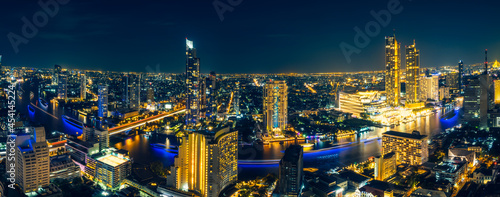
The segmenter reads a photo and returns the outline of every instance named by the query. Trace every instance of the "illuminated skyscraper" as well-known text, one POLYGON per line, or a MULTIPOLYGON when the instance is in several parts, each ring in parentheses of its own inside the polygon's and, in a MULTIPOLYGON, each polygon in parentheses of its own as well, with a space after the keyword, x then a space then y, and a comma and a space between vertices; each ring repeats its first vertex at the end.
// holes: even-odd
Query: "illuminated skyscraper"
POLYGON ((216 93, 217 89, 216 78, 216 74, 213 70, 208 77, 206 79, 205 93, 206 101, 206 118, 216 118, 217 116, 217 108, 216 93))
POLYGON ((269 135, 275 137, 283 137, 283 132, 286 128, 288 111, 287 112, 288 102, 288 89, 287 85, 285 81, 271 81, 266 84, 264 88, 264 92, 263 99, 264 97, 263 106, 264 124, 269 135))
POLYGON ((58 99, 67 99, 67 88, 68 76, 64 74, 58 74, 58 99))
POLYGON ((452 92, 455 93, 459 91, 459 73, 455 72, 451 72, 446 75, 446 86, 449 87, 452 92))
POLYGON ((500 104, 500 80, 495 80, 494 83, 494 103, 496 104, 500 104))
POLYGON ((481 90, 480 103, 480 129, 487 129, 488 125, 487 122, 489 106, 490 102, 489 95, 488 93, 490 89, 489 74, 488 69, 487 50, 485 50, 485 71, 480 76, 480 86, 481 90))
POLYGON ((197 123, 200 111, 200 105, 199 78, 200 60, 196 54, 196 48, 194 48, 193 41, 186 39, 186 86, 187 90, 186 92, 187 96, 186 107, 187 111, 186 112, 186 124, 191 127, 197 123))
POLYGON ((154 102, 154 91, 152 87, 150 87, 147 92, 147 102, 150 103, 154 102))
POLYGON ((428 77, 421 77, 420 84, 420 100, 424 101, 428 101, 426 100, 429 99, 436 101, 439 101, 439 77, 437 76, 432 76, 428 77))
POLYGON ((463 69, 463 62, 461 59, 458 64, 458 71, 459 69, 458 78, 459 94, 463 95, 462 94, 464 93, 463 82, 463 74, 464 76, 463 69))
POLYGON ((86 85, 87 83, 86 76, 83 72, 80 77, 80 98, 83 100, 87 99, 86 98, 86 85))
POLYGON ((279 166, 279 178, 277 188, 280 197, 281 196, 296 197, 300 197, 302 192, 303 184, 303 150, 302 146, 298 145, 291 145, 285 150, 285 154, 280 161, 279 166))
POLYGON ((464 113, 464 119, 465 123, 477 125, 476 122, 477 124, 479 120, 480 98, 481 92, 480 83, 478 78, 473 78, 469 83, 464 90, 464 101, 463 105, 464 113))
POLYGON ((240 99, 240 82, 236 82, 235 87, 234 94, 234 98, 233 107, 235 115, 240 115, 240 105, 239 107, 240 99))
POLYGON ((413 44, 413 45, 406 46, 406 98, 406 102, 409 103, 414 103, 419 101, 419 95, 418 97, 419 91, 420 69, 420 56, 419 52, 420 51, 415 48, 415 40, 413 44))
POLYGON ((182 138, 182 143, 179 148, 179 153, 175 160, 175 165, 171 167, 171 173, 167 178, 167 183, 171 187, 185 191, 195 191, 199 193, 204 197, 217 197, 221 191, 229 185, 237 182, 238 135, 238 131, 232 131, 230 127, 226 127, 214 132, 191 132, 182 138))
POLYGON ((33 138, 29 135, 20 135, 15 138, 16 150, 15 159, 16 165, 15 180, 24 193, 36 191, 41 187, 50 185, 50 167, 49 148, 45 136, 45 131, 44 127, 35 127, 33 133, 33 138))
POLYGON ((98 117, 103 118, 109 117, 108 116, 108 86, 106 85, 99 85, 98 88, 98 117))
POLYGON ((54 67, 52 75, 52 85, 58 85, 59 83, 59 73, 60 75, 62 70, 61 66, 58 65, 54 65, 54 67))
POLYGON ((140 105, 140 75, 130 74, 126 74, 126 75, 122 77, 123 88, 123 103, 125 108, 133 109, 135 110, 139 109, 140 105))
POLYGON ((385 38, 386 42, 385 49, 385 64, 386 62, 385 71, 385 89, 387 97, 386 101, 388 105, 393 106, 400 106, 400 64, 401 64, 399 48, 399 44, 397 41, 395 36, 389 36, 385 38))
POLYGON ((396 156, 394 152, 391 152, 384 155, 378 156, 375 157, 375 163, 374 178, 377 180, 383 181, 395 174, 397 172, 396 161, 396 156))

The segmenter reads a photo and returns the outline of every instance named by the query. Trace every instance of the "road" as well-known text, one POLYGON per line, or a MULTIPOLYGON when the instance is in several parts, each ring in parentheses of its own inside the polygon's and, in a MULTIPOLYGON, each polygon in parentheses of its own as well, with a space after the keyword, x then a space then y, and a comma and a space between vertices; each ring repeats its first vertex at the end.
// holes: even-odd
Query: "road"
POLYGON ((183 113, 187 110, 183 108, 181 108, 181 109, 157 115, 144 119, 122 125, 112 128, 108 129, 109 135, 112 135, 138 127, 139 127, 147 123, 152 122, 181 113, 183 113))

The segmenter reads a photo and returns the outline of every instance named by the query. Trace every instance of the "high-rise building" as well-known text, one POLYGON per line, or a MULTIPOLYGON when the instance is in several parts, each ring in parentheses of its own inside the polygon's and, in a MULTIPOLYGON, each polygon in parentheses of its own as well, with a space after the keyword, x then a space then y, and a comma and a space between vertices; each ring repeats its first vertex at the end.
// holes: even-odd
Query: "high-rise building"
POLYGON ((285 154, 279 163, 279 178, 277 188, 278 192, 280 196, 296 197, 300 197, 302 192, 303 184, 303 150, 302 146, 298 145, 291 145, 285 150, 285 154))
POLYGON ((463 62, 461 59, 458 64, 458 80, 459 92, 462 96, 464 94, 463 79, 464 74, 463 69, 464 69, 463 62))
POLYGON ((386 42, 385 49, 385 64, 386 62, 385 71, 385 81, 386 101, 388 105, 393 106, 400 106, 400 67, 401 63, 399 51, 399 44, 397 41, 395 36, 389 36, 385 38, 386 42))
POLYGON ((140 75, 130 74, 125 74, 122 78, 123 95, 122 98, 124 108, 127 108, 135 110, 139 109, 140 105, 140 75))
POLYGON ((451 98, 450 91, 450 87, 442 86, 443 87, 439 87, 439 100, 447 99, 451 98))
POLYGON ((389 131, 382 134, 382 154, 384 155, 393 152, 396 154, 396 160, 398 164, 403 163, 401 164, 416 165, 420 165, 424 163, 428 160, 428 144, 426 135, 420 135, 419 131, 414 131, 412 134, 393 131, 389 131))
POLYGON ((425 77, 421 77, 420 82, 420 100, 424 101, 428 101, 426 100, 429 99, 436 101, 439 101, 439 77, 434 75, 435 76, 425 77))
POLYGON ((413 45, 406 46, 406 98, 406 102, 409 103, 415 103, 419 101, 419 91, 420 69, 420 54, 419 50, 416 49, 415 44, 415 40, 413 44, 413 45))
POLYGON ((450 90, 454 92, 454 93, 460 91, 459 88, 460 88, 459 83, 459 73, 455 72, 451 72, 446 75, 446 86, 450 88, 450 90))
POLYGON ((106 127, 102 128, 87 127, 87 126, 83 128, 83 137, 82 139, 87 142, 96 143, 100 144, 99 145, 99 151, 109 148, 109 135, 108 130, 106 127))
POLYGON ((264 88, 263 103, 263 113, 264 125, 266 129, 270 136, 275 137, 283 137, 283 131, 286 129, 288 112, 287 108, 288 106, 288 89, 287 85, 285 81, 271 81, 266 84, 264 88))
POLYGON ((98 154, 92 158, 94 161, 91 165, 95 164, 95 178, 96 182, 101 183, 107 187, 105 188, 118 188, 123 180, 130 176, 132 163, 129 156, 127 151, 121 150, 123 151, 117 151, 107 154, 98 154))
POLYGON ((68 76, 64 74, 58 74, 58 99, 67 99, 67 88, 68 76))
POLYGON ((50 165, 49 150, 45 135, 45 131, 44 127, 35 127, 33 133, 33 138, 29 135, 20 135, 15 138, 16 150, 16 174, 16 182, 22 190, 26 193, 35 191, 42 187, 48 186, 50 183, 50 165))
POLYGON ((375 169, 374 174, 375 180, 378 180, 383 181, 395 174, 397 170, 396 163, 396 156, 394 152, 391 152, 384 155, 379 156, 375 157, 374 162, 375 160, 375 169))
POLYGON ((191 132, 182 138, 182 143, 179 148, 179 153, 175 160, 175 165, 171 167, 171 173, 167 178, 167 183, 171 187, 185 191, 194 191, 200 194, 204 197, 214 197, 218 196, 220 191, 237 181, 238 135, 238 131, 232 131, 230 127, 225 127, 213 132, 198 131, 200 132, 191 132))
POLYGON ((147 92, 147 102, 150 103, 154 102, 154 91, 152 87, 150 87, 147 92))
POLYGON ((481 73, 480 80, 481 95, 480 98, 480 129, 487 129, 488 125, 488 111, 490 103, 489 96, 488 91, 489 93, 490 88, 489 75, 488 69, 487 50, 485 50, 485 70, 482 75, 481 73))
POLYGON ((103 118, 107 118, 108 116, 108 86, 106 85, 99 85, 98 88, 98 117, 103 118))
POLYGON ((59 83, 59 74, 61 74, 62 70, 61 66, 57 65, 54 65, 54 67, 52 75, 52 85, 58 85, 59 83))
POLYGON ((83 72, 80 77, 80 98, 83 100, 87 99, 86 98, 86 87, 87 83, 86 76, 83 72))
POLYGON ((205 88, 206 106, 206 118, 216 118, 217 116, 217 108, 216 93, 217 89, 216 78, 216 74, 213 70, 208 77, 206 79, 206 83, 205 81, 206 86, 205 88))
POLYGON ((239 107, 240 103, 240 82, 236 82, 234 92, 234 98, 233 107, 235 115, 240 115, 240 105, 239 107))
POLYGON ((200 94, 199 89, 200 78, 199 74, 200 66, 200 60, 196 54, 196 49, 194 46, 193 41, 191 41, 186 38, 186 86, 187 90, 186 92, 187 96, 186 105, 186 123, 189 127, 195 125, 198 121, 200 110, 200 94))
POLYGON ((498 105, 499 103, 500 105, 500 80, 494 80, 494 103, 498 105))
POLYGON ((465 88, 464 91, 464 100, 463 104, 464 114, 464 121, 469 124, 473 124, 478 123, 479 119, 480 109, 480 98, 481 92, 480 83, 478 78, 473 78, 465 88))

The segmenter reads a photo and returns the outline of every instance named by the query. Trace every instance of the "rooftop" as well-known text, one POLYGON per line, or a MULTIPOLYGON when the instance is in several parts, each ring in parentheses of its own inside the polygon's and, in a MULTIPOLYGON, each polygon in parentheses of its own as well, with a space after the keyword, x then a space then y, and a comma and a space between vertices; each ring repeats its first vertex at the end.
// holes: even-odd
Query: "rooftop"
POLYGON ((128 160, 112 155, 109 154, 98 158, 97 159, 97 160, 113 167, 115 167, 127 162, 128 162, 128 160))
POLYGON ((425 139, 428 136, 426 135, 420 135, 418 132, 418 134, 415 132, 411 134, 410 133, 406 133, 394 131, 388 131, 382 134, 385 135, 389 135, 399 137, 414 139, 419 140, 425 139))

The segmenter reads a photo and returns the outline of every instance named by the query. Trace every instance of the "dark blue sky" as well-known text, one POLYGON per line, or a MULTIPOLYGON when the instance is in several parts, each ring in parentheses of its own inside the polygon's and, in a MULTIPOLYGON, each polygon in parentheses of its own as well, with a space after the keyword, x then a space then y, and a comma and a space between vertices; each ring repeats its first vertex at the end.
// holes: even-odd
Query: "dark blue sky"
MULTIPOLYGON (((371 38, 371 42, 357 54, 353 54, 351 63, 347 62, 339 46, 342 41, 354 46, 355 32, 353 28, 357 26, 363 29, 368 22, 376 20, 370 14, 370 10, 379 11, 386 8, 389 0, 343 1, 321 0, 308 1, 288 0, 242 0, 241 4, 233 6, 233 11, 224 13, 224 20, 220 21, 212 0, 124 1, 71 0, 65 5, 61 5, 58 13, 53 17, 49 17, 47 24, 39 28, 34 37, 29 39, 27 44, 20 44, 18 53, 15 52, 8 38, 9 32, 22 36, 23 16, 32 21, 33 15, 43 9, 35 1, 18 0, 2 2, 0 8, 0 52, 3 56, 3 65, 16 66, 51 67, 56 63, 68 68, 82 68, 106 70, 146 72, 148 65, 154 69, 158 64, 161 72, 185 72, 185 37, 193 40, 201 61, 201 71, 206 73, 212 70, 221 73, 325 72, 373 70, 381 70, 384 66, 384 36, 392 34, 394 28, 403 48, 415 39, 421 54, 422 67, 454 65, 461 59, 467 64, 483 62, 484 49, 488 48, 491 61, 500 57, 500 27, 498 23, 500 3, 496 1, 460 1, 401 0, 402 12, 393 16, 387 27, 381 27, 381 32, 371 38)), ((217 0, 227 5, 227 0, 217 0)))

